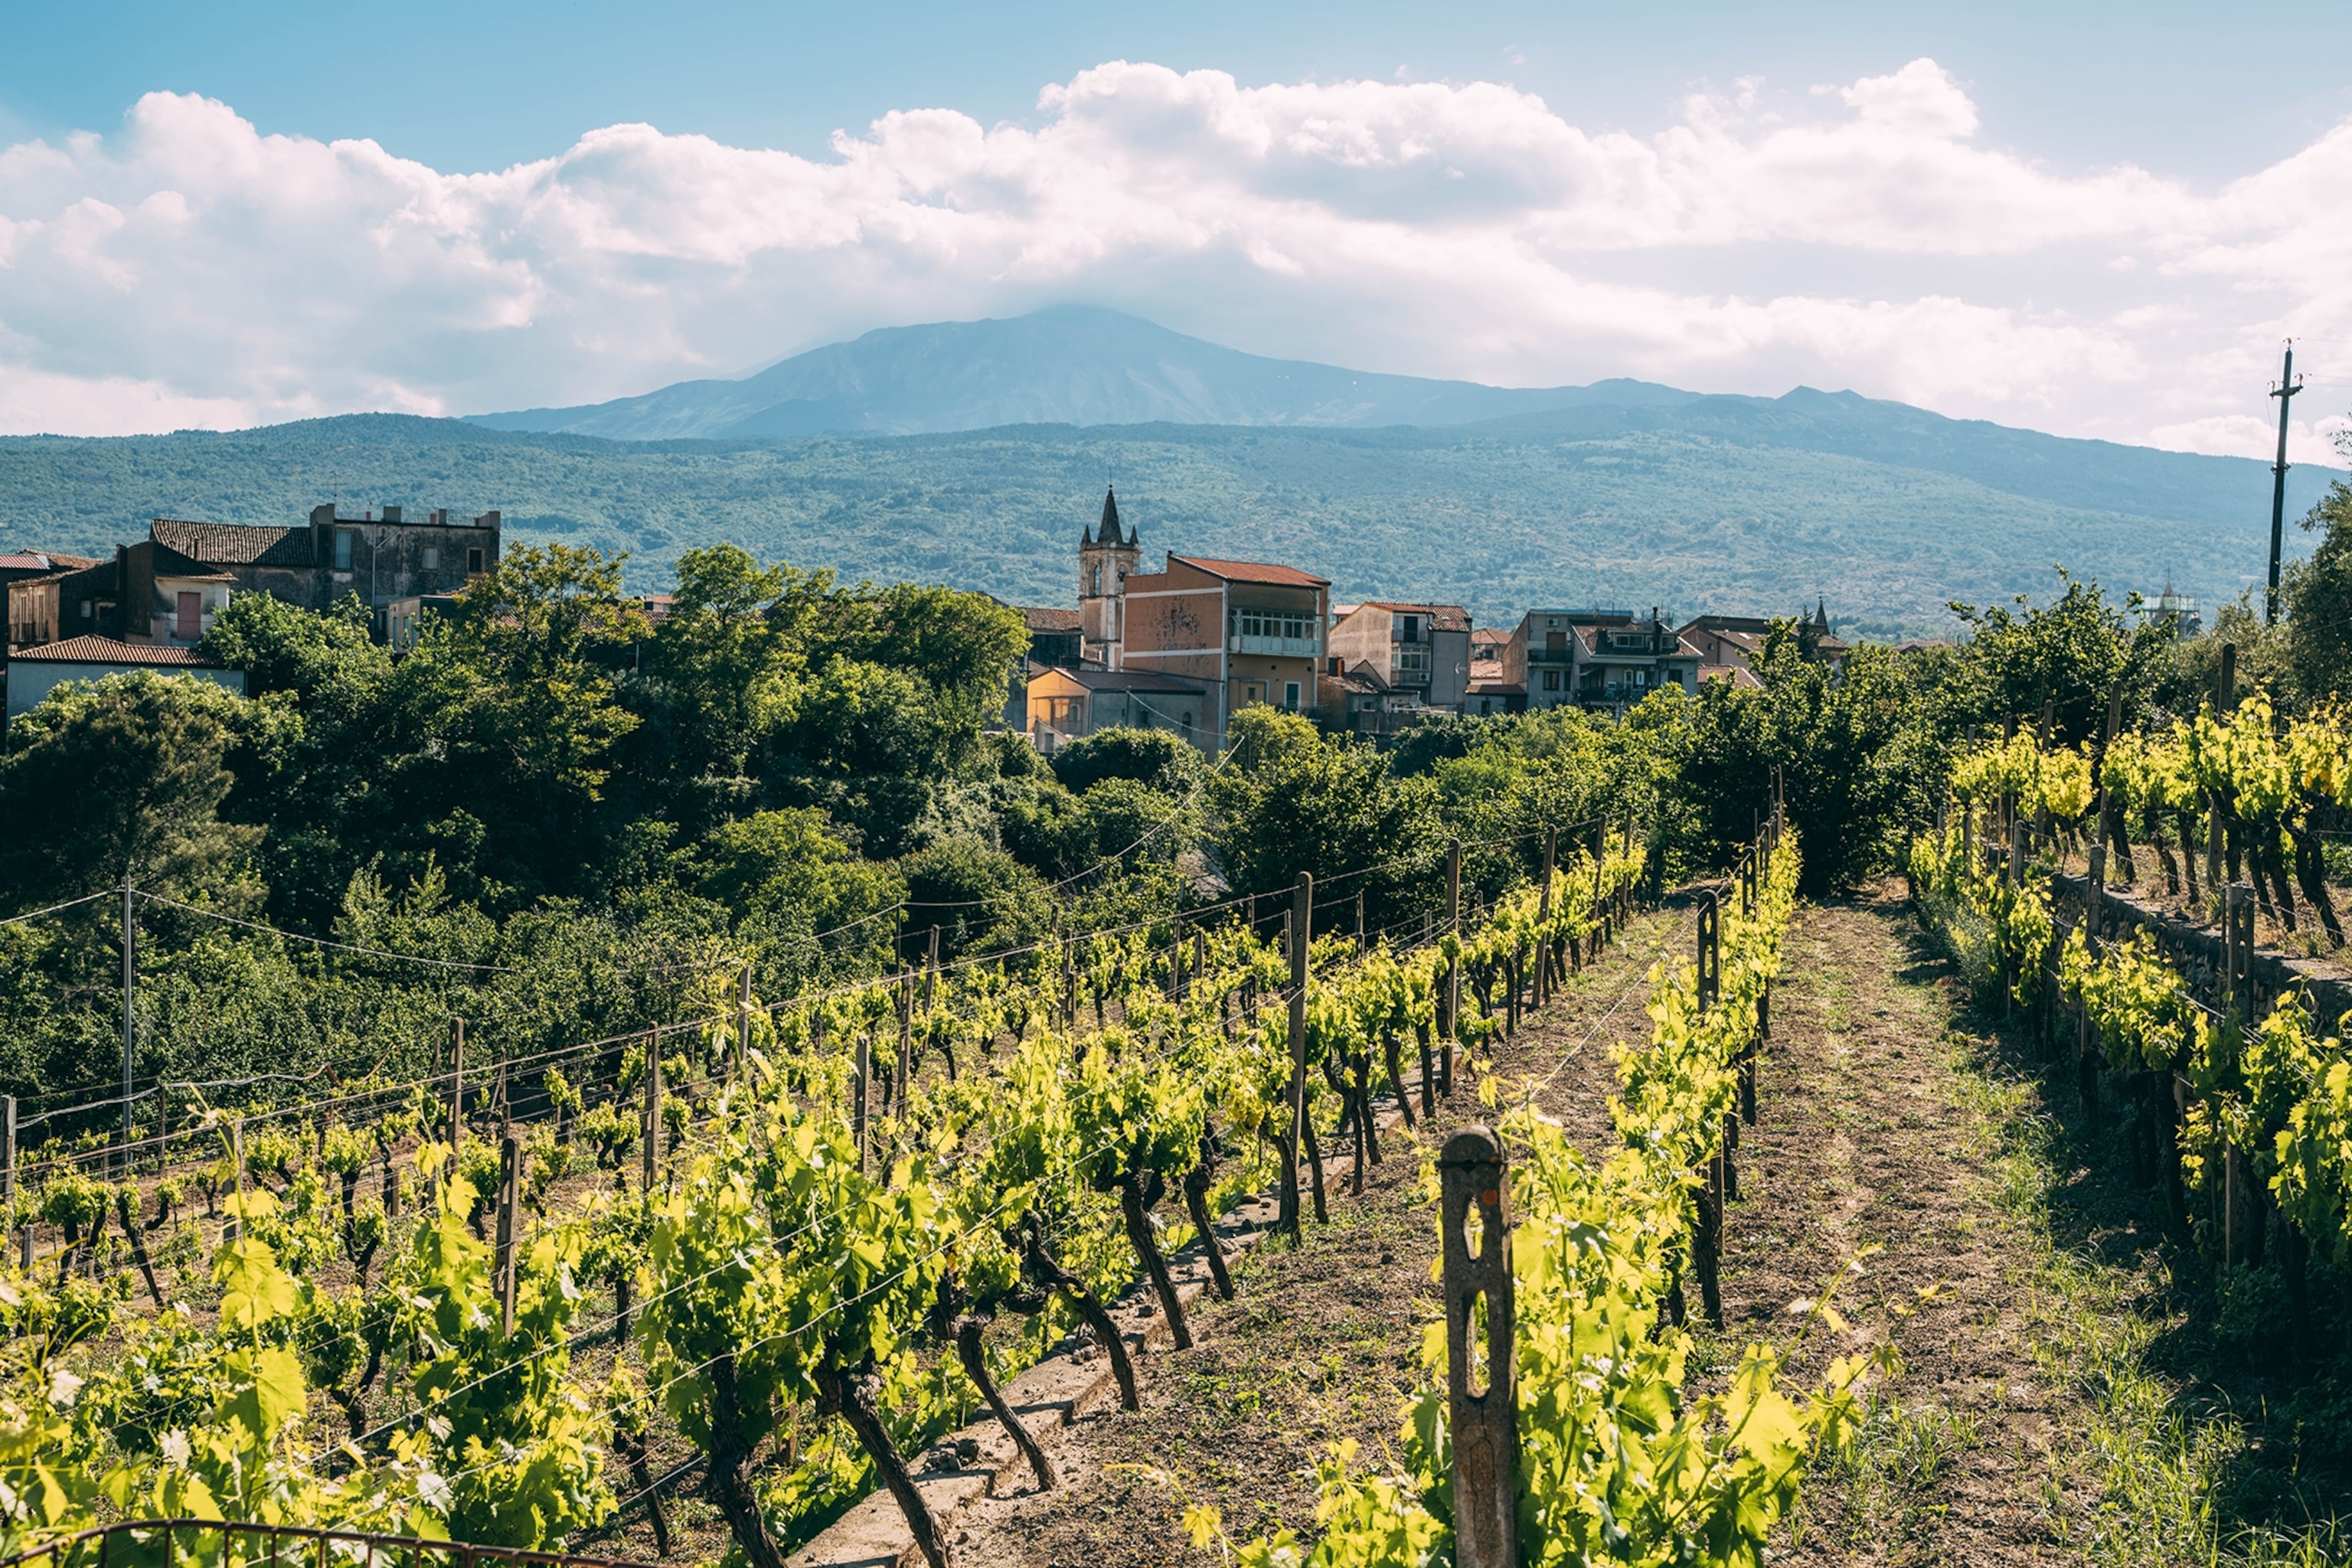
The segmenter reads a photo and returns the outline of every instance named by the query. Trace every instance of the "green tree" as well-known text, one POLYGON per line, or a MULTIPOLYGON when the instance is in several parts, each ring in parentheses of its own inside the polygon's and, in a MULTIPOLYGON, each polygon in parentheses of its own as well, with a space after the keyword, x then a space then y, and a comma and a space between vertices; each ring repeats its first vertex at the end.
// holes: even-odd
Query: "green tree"
POLYGON ((0 840, 0 895, 12 908, 57 901, 117 884, 127 874, 140 887, 181 897, 234 882, 259 832, 224 820, 220 810, 236 783, 229 758, 252 718, 251 705, 214 682, 141 672, 58 688, 12 727, 10 753, 0 761, 0 818, 10 826, 0 840))
POLYGON ((1167 794, 1185 794, 1205 772, 1199 751, 1169 731, 1113 727, 1064 744, 1054 752, 1049 762, 1054 774, 1068 789, 1081 794, 1104 779, 1128 779, 1167 794))
POLYGON ((2282 584, 2289 638, 2288 660, 2297 695, 2310 701, 2352 695, 2352 486, 2339 479, 2301 523, 2306 531, 2318 531, 2320 537, 2310 557, 2288 568, 2282 584))
POLYGON ((673 608, 654 635, 655 668, 664 688, 679 770, 687 776, 742 773, 758 741, 794 717, 810 613, 803 577, 782 563, 767 568, 737 545, 687 551, 678 563, 673 608))
POLYGON ((940 927, 943 956, 1015 946, 1049 935, 1055 923, 1052 896, 1042 879, 1005 852, 963 839, 949 839, 902 858, 894 866, 906 889, 906 954, 911 957, 922 950, 929 926, 940 927))
POLYGON ((812 931, 832 931, 891 906, 902 896, 902 888, 886 868, 860 858, 819 811, 801 808, 764 811, 718 828, 704 841, 699 855, 702 890, 743 915, 759 912, 801 924, 812 931))
MULTIPOLYGON (((2122 610, 2107 602, 2095 581, 2080 581, 2059 568, 2063 592, 2055 602, 2039 605, 2021 594, 2008 605, 1974 606, 1955 601, 1949 607, 1974 632, 1968 647, 1978 691, 1978 721, 1995 724, 2014 714, 2021 724, 2036 723, 2045 701, 2053 707, 2053 740, 2069 744, 2103 733, 2111 692, 2120 679, 2136 703, 2152 686, 2173 637, 2169 627, 2149 619, 2130 626, 2122 610)), ((2126 605, 2137 608, 2136 594, 2126 605)))
POLYGON ((1301 870, 1325 879, 1360 871, 1347 886, 1350 895, 1360 887, 1370 897, 1368 917, 1376 927, 1397 916, 1416 891, 1425 896, 1444 835, 1436 786, 1427 778, 1400 779, 1391 776, 1385 759, 1374 748, 1343 737, 1325 738, 1304 718, 1252 708, 1234 717, 1234 763, 1211 778, 1208 791, 1215 819, 1214 842, 1228 880, 1238 893, 1286 893, 1301 870))
POLYGON ((1814 897, 1855 884, 1884 864, 1907 798, 1895 744, 1906 730, 1910 689, 1891 650, 1864 644, 1847 654, 1839 675, 1801 655, 1792 622, 1776 622, 1757 667, 1761 688, 1743 689, 1728 681, 1706 681, 1693 706, 1674 784, 1685 852, 1703 864, 1721 866, 1754 831, 1757 812, 1768 807, 1777 768, 1788 816, 1804 845, 1805 889, 1814 897))

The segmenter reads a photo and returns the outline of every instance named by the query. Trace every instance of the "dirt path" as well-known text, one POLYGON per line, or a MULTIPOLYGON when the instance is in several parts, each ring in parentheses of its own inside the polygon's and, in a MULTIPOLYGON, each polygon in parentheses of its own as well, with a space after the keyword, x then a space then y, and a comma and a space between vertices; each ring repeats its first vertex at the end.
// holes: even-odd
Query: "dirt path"
POLYGON ((2046 1384, 2036 1365, 2030 1324, 2033 1261, 2029 1241, 2005 1226, 1992 1185, 2000 1131, 1986 1098, 1994 1049, 1955 1031, 1946 966, 1926 956, 1897 902, 1859 901, 1801 909, 1784 946, 1783 981, 1774 995, 1774 1039, 1762 1062, 1759 1125, 1743 1132, 1739 1201, 1729 1210, 1725 1275, 1727 1350, 1769 1332, 1790 1302, 1816 1295, 1867 1247, 1879 1248, 1837 1287, 1852 1333, 1805 1347, 1791 1368, 1799 1375, 1891 1333, 1906 1364, 1903 1377, 1876 1393, 1850 1459, 1827 1463, 1808 1488, 1808 1521, 1787 1561, 1996 1564, 2048 1561, 2061 1553, 2052 1523, 2053 1434, 2084 1419, 2075 1394, 2046 1384))
MULTIPOLYGON (((1235 1539, 1250 1539, 1286 1525, 1312 1539, 1315 1464, 1339 1439, 1356 1438, 1365 1465, 1393 1449, 1403 1402, 1417 1380, 1422 1328, 1439 1310, 1432 1274, 1437 1239, 1432 1213, 1417 1194, 1421 1149, 1400 1131, 1382 1135, 1384 1155, 1360 1199, 1339 1184, 1329 1192, 1329 1224, 1309 1226, 1300 1248, 1256 1250, 1235 1271, 1237 1300, 1206 1306, 1194 1316, 1195 1348, 1153 1357, 1144 1364, 1143 1409, 1131 1416, 1110 1409, 1082 1416, 1055 1458, 1067 1479, 1061 1492, 1041 1496, 1023 1489, 976 1506, 961 1522, 958 1568, 1011 1568, 1012 1564, 1123 1568, 1190 1560, 1180 1521, 1187 1501, 1216 1505, 1235 1539)), ((1643 975, 1666 933, 1688 924, 1678 910, 1638 920, 1619 946, 1576 978, 1545 1014, 1496 1052, 1497 1066, 1513 1076, 1556 1067, 1562 1041, 1574 1044, 1607 1016, 1607 1027, 1644 1028, 1643 975)), ((1440 1107, 1439 1131, 1482 1119, 1465 1076, 1451 1105, 1440 1107)), ((1596 1058, 1607 1071, 1605 1033, 1570 1060, 1596 1058)))

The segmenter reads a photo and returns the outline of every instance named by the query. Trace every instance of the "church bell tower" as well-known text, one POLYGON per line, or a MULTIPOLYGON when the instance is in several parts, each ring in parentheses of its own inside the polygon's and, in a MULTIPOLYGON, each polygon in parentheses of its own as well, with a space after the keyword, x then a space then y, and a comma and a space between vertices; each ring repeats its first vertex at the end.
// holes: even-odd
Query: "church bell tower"
POLYGON ((1107 490, 1099 524, 1091 533, 1083 528, 1078 550, 1081 627, 1080 656, 1082 666, 1115 669, 1119 668, 1123 641, 1124 581, 1139 559, 1139 538, 1134 531, 1123 531, 1113 489, 1107 490))

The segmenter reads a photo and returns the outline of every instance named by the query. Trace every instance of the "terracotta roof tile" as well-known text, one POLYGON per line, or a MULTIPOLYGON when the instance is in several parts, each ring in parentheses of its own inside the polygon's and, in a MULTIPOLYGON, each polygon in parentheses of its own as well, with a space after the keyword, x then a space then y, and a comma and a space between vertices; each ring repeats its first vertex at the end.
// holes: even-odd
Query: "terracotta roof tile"
POLYGON ((222 668, 218 663, 189 647, 167 644, 133 644, 98 635, 82 635, 63 640, 14 650, 11 656, 15 661, 108 664, 157 668, 222 668))
POLYGON ((1169 561, 1182 563, 1228 581, 1312 588, 1328 587, 1328 581, 1288 566, 1177 555, 1171 553, 1169 561))
POLYGON ((306 524, 288 527, 225 524, 159 518, 152 521, 150 536, 155 542, 205 563, 309 568, 316 565, 311 531, 306 524))
POLYGON ((1024 606, 1023 611, 1026 628, 1033 633, 1063 633, 1076 632, 1081 629, 1081 613, 1076 609, 1024 606))

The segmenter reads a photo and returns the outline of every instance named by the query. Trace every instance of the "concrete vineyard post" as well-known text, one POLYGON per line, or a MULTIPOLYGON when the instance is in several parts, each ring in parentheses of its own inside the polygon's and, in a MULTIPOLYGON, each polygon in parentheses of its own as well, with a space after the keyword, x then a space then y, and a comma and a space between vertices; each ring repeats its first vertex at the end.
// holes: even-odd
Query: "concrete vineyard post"
POLYGON ((940 927, 935 923, 929 930, 927 950, 927 959, 921 1006, 927 1011, 932 1006, 940 963, 940 927))
POLYGON ((1291 973, 1288 1026, 1292 1066, 1288 1097, 1288 1136, 1281 1180, 1278 1217, 1279 1227, 1295 1240, 1299 1235, 1299 1162, 1304 1152, 1306 1109, 1306 1031, 1313 884, 1312 873, 1302 871, 1298 874, 1288 918, 1288 945, 1291 973))
POLYGON ((1360 957, 1368 952, 1366 927, 1366 900, 1364 889, 1359 888, 1355 900, 1355 934, 1358 952, 1360 957))
POLYGON ((500 1300, 502 1332, 509 1337, 513 1333, 517 1272, 515 1254, 516 1219, 520 1165, 520 1142, 509 1131, 501 1141, 500 1183, 497 1215, 495 1275, 500 1300))
POLYGON ((1517 1568, 1516 1478, 1517 1460, 1514 1303, 1507 1171, 1501 1142, 1490 1128, 1474 1125, 1448 1139, 1438 1163, 1442 1184, 1442 1268, 1446 1317, 1448 1420, 1451 1436, 1456 1568, 1517 1568), (1484 1301, 1485 1355, 1478 1356, 1476 1308, 1484 1301), (1479 1247, 1472 1252, 1469 1221, 1474 1205, 1478 1215, 1479 1247), (1475 1384, 1483 1358, 1484 1387, 1475 1384))

